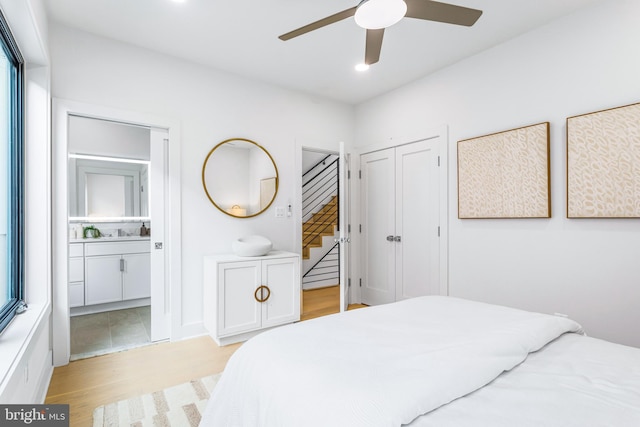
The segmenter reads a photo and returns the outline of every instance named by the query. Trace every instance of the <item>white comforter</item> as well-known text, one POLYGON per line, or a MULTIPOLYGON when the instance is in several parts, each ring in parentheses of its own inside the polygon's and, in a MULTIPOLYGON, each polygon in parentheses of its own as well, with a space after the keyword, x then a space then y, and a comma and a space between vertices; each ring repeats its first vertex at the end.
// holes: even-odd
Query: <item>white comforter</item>
POLYGON ((352 427, 399 426, 485 385, 523 361, 529 353, 537 350, 566 332, 580 332, 580 325, 568 319, 446 297, 422 297, 308 321, 268 331, 248 341, 231 358, 203 416, 201 426, 292 426, 347 426, 352 427))
POLYGON ((565 334, 536 353, 530 354, 527 360, 510 371, 504 373, 487 386, 416 419, 410 426, 415 427, 616 427, 640 427, 640 349, 616 344, 576 334, 565 334))

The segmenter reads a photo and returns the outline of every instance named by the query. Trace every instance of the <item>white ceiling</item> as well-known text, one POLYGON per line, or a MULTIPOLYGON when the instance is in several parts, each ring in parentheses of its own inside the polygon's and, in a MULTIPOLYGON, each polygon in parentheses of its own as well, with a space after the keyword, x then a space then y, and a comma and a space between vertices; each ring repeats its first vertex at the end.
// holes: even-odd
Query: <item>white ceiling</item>
POLYGON ((364 73, 355 72, 354 66, 364 60, 365 32, 350 18, 285 42, 278 39, 279 35, 356 5, 358 0, 188 0, 182 4, 167 0, 45 0, 50 19, 64 25, 150 49, 244 76, 352 104, 356 104, 386 92, 600 0, 455 0, 450 3, 483 10, 483 14, 472 28, 406 18, 386 30, 380 60, 364 73))

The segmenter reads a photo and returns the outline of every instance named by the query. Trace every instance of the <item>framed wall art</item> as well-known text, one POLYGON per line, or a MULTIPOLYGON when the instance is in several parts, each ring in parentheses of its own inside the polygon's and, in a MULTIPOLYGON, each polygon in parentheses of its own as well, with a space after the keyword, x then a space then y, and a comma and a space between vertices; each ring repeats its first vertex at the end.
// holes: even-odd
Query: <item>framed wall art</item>
POLYGON ((458 141, 457 145, 458 161, 458 217, 462 219, 471 218, 549 218, 551 214, 549 158, 549 121, 533 125, 474 138, 458 141))
POLYGON ((640 103, 567 118, 567 218, 640 218, 640 103))

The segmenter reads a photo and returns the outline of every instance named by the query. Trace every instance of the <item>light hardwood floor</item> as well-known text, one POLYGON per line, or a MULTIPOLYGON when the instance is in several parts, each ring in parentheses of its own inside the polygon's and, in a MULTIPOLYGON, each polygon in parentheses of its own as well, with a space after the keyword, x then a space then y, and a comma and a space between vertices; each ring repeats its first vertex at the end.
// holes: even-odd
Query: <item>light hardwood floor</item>
POLYGON ((340 311, 340 291, 339 286, 332 286, 311 290, 303 290, 301 316, 301 320, 307 320, 313 318, 336 313, 340 311))
MULTIPOLYGON (((66 366, 55 368, 46 399, 47 404, 70 404, 70 427, 83 427, 92 426, 92 412, 98 406, 143 394, 159 390, 197 378, 223 371, 229 358, 241 344, 219 347, 208 335, 197 338, 169 343, 162 343, 92 358, 74 361, 66 366)), ((301 320, 306 320, 339 311, 339 288, 333 287, 303 292, 303 305, 301 320)), ((349 309, 365 307, 363 304, 349 305, 349 309)))

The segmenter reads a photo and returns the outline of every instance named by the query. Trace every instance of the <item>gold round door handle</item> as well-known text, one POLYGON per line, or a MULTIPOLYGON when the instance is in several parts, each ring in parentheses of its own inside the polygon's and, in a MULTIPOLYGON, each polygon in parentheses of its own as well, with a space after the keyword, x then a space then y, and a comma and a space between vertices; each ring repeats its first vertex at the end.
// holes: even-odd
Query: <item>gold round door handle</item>
POLYGON ((257 302, 263 302, 262 297, 262 286, 261 286, 257 288, 256 289, 254 293, 254 297, 257 302), (258 297, 258 292, 260 292, 260 297, 258 297))
POLYGON ((254 297, 256 301, 261 303, 266 301, 269 299, 270 295, 270 289, 266 286, 262 285, 257 288, 256 289, 254 293, 254 297), (267 294, 265 298, 264 296, 264 292, 263 292, 266 288, 267 294), (260 296, 258 296, 258 292, 260 292, 260 296))

